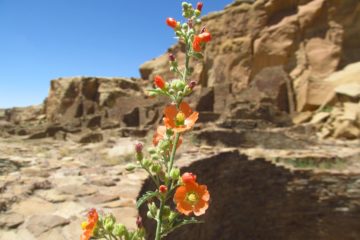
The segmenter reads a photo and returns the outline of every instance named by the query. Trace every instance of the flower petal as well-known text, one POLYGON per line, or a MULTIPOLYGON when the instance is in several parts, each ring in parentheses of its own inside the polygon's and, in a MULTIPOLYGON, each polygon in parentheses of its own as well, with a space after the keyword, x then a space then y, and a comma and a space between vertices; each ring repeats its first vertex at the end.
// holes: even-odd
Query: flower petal
POLYGON ((184 186, 179 186, 176 190, 175 194, 174 195, 174 201, 177 203, 185 200, 187 192, 187 188, 184 186))
POLYGON ((174 120, 176 116, 178 111, 177 110, 176 106, 174 105, 169 105, 165 107, 164 111, 165 117, 170 119, 174 120))
POLYGON ((193 112, 189 117, 185 119, 185 124, 188 128, 192 128, 197 120, 198 120, 199 113, 197 112, 193 112))
POLYGON ((186 118, 190 116, 190 115, 193 111, 190 107, 188 103, 184 102, 182 102, 179 107, 180 111, 183 112, 186 118))
POLYGON ((158 146, 156 145, 160 142, 159 141, 163 139, 166 132, 166 127, 164 126, 159 126, 156 131, 153 137, 153 145, 156 146, 158 146))
POLYGON ((167 128, 172 128, 172 129, 176 127, 175 122, 173 119, 171 119, 164 117, 163 120, 164 123, 167 128))
POLYGON ((204 214, 208 208, 208 206, 209 206, 207 202, 203 201, 199 201, 195 207, 194 210, 194 214, 195 216, 199 216, 204 214))
POLYGON ((176 207, 179 212, 185 214, 185 215, 189 215, 193 210, 192 211, 192 206, 189 204, 183 201, 184 202, 179 202, 176 207))

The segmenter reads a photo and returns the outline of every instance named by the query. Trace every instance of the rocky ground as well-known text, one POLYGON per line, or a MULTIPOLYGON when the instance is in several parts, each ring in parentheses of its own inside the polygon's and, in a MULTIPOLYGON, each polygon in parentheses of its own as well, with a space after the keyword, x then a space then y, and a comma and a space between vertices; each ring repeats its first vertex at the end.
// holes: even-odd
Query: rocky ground
POLYGON ((81 232, 80 224, 89 208, 96 207, 106 213, 111 211, 118 219, 130 227, 134 227, 137 214, 134 203, 145 175, 139 171, 135 174, 127 173, 124 169, 124 163, 133 160, 133 145, 135 141, 129 138, 113 138, 109 137, 104 143, 83 145, 72 142, 61 142, 48 139, 41 140, 1 139, 0 144, 0 159, 1 167, 0 182, 1 194, 0 239, 78 239, 81 232))
MULTIPOLYGON (((204 51, 204 61, 193 61, 190 65, 195 69, 192 79, 198 83, 188 101, 193 109, 200 113, 194 134, 188 135, 181 148, 179 164, 184 170, 196 172, 201 182, 208 184, 212 197, 211 207, 204 219, 207 224, 188 228, 179 234, 169 236, 170 240, 183 239, 213 240, 255 239, 298 240, 347 240, 360 239, 360 87, 358 77, 360 73, 359 16, 360 4, 358 0, 337 1, 313 0, 236 0, 222 11, 204 17, 203 22, 214 37, 204 51)), ((79 239, 80 225, 88 208, 94 207, 112 213, 129 227, 134 227, 137 214, 134 205, 138 194, 149 187, 144 172, 126 173, 123 165, 133 159, 133 146, 137 139, 149 143, 154 127, 161 122, 165 101, 161 98, 148 98, 146 88, 152 87, 152 79, 158 73, 169 82, 174 77, 168 67, 168 52, 143 64, 140 68, 141 78, 70 77, 52 80, 48 97, 43 104, 24 108, 0 109, 0 240, 56 239, 79 239)), ((175 55, 180 66, 184 61, 183 43, 178 43, 167 50, 175 55)))
MULTIPOLYGON (((133 145, 137 140, 130 137, 119 137, 110 131, 105 134, 103 141, 99 143, 82 144, 70 141, 60 141, 49 138, 32 140, 20 137, 1 139, 0 144, 0 159, 1 167, 0 184, 1 194, 0 239, 8 240, 17 239, 77 239, 81 232, 80 224, 89 208, 96 207, 105 213, 110 212, 129 227, 135 227, 135 220, 138 213, 135 207, 135 202, 146 178, 146 174, 142 172, 128 173, 124 168, 125 163, 133 160, 133 145)), ((243 138, 243 147, 231 148, 225 146, 222 135, 216 135, 217 142, 209 141, 210 137, 202 138, 203 130, 197 131, 196 135, 188 135, 179 155, 178 165, 185 167, 197 162, 202 162, 222 152, 230 152, 235 150, 251 159, 264 159, 268 164, 264 165, 264 169, 289 169, 286 171, 309 171, 315 174, 327 173, 336 176, 336 174, 360 176, 360 150, 358 141, 326 141, 315 145, 309 140, 305 140, 298 134, 294 133, 287 140, 282 134, 289 134, 294 129, 279 129, 278 134, 283 140, 283 147, 275 146, 265 146, 260 143, 253 147, 249 138, 243 138), (296 148, 291 146, 301 141, 303 145, 296 148)), ((264 138, 266 132, 274 132, 274 130, 264 130, 258 137, 264 138)), ((335 195, 343 194, 340 185, 335 195)), ((276 140, 276 136, 268 135, 270 141, 276 140)), ((149 142, 149 137, 140 139, 145 142, 149 142)), ((359 190, 351 188, 348 192, 359 190)), ((216 134, 217 130, 213 129, 212 134, 216 134)), ((310 179, 304 178, 309 184, 310 179)), ((356 195, 357 202, 360 196, 356 195)))

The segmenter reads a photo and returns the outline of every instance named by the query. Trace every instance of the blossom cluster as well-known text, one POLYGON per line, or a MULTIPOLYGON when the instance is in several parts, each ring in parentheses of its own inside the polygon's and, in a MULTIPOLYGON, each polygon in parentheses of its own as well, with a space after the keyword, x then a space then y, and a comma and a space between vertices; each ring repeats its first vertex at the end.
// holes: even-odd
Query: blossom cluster
MULTIPOLYGON (((140 168, 147 172, 157 188, 152 191, 148 191, 137 200, 137 208, 147 203, 147 217, 156 221, 155 240, 159 240, 177 228, 187 224, 200 223, 195 217, 204 214, 209 206, 210 195, 206 185, 202 185, 197 182, 197 176, 191 172, 180 173, 180 169, 175 166, 175 157, 177 149, 183 144, 183 138, 186 133, 192 130, 199 117, 199 113, 193 110, 184 98, 190 95, 196 85, 195 81, 190 80, 192 70, 189 65, 191 58, 202 59, 202 52, 212 37, 210 33, 205 27, 201 27, 201 21, 200 17, 203 5, 200 1, 194 9, 190 3, 182 2, 182 14, 187 22, 183 23, 172 18, 166 18, 166 24, 173 29, 177 38, 185 44, 185 66, 180 67, 174 54, 170 53, 169 58, 170 70, 175 74, 176 78, 169 81, 158 75, 154 77, 154 84, 155 88, 148 91, 150 96, 167 96, 171 103, 164 108, 163 125, 158 126, 152 140, 152 147, 145 153, 141 142, 135 145, 136 162, 128 165, 126 169, 130 171, 140 168), (172 209, 171 199, 175 205, 175 209, 172 209)), ((88 220, 82 224, 83 232, 80 240, 97 239, 111 239, 140 240, 145 238, 146 234, 141 222, 141 217, 137 222, 138 228, 133 231, 128 230, 124 225, 116 223, 115 219, 111 214, 100 218, 94 208, 88 212, 88 220)))

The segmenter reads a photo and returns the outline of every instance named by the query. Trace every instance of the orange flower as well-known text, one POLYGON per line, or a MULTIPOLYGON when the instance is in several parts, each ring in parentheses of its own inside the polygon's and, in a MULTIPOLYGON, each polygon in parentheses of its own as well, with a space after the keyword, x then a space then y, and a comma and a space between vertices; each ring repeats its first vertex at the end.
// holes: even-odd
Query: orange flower
POLYGON ((88 220, 82 223, 82 226, 83 232, 80 238, 80 240, 89 240, 92 235, 97 223, 98 219, 98 214, 96 210, 97 209, 92 209, 88 212, 87 217, 88 215, 88 220))
POLYGON ((204 214, 207 209, 209 205, 210 195, 207 189, 207 185, 200 185, 194 181, 185 182, 184 185, 178 187, 174 195, 174 200, 176 207, 179 212, 184 214, 188 216, 193 212, 197 216, 204 214))
POLYGON ((201 45, 202 43, 206 43, 210 41, 211 39, 212 38, 210 33, 204 28, 200 34, 199 35, 195 35, 192 45, 193 45, 193 50, 196 52, 201 52, 201 45))
POLYGON ((165 86, 165 82, 161 76, 157 75, 154 77, 154 81, 155 85, 161 89, 163 89, 165 86))
POLYGON ((202 33, 197 36, 201 39, 201 42, 209 42, 211 39, 211 34, 205 30, 206 31, 202 33))
POLYGON ((195 35, 192 45, 193 46, 193 50, 196 52, 201 52, 201 38, 199 36, 195 35))
MULTIPOLYGON (((153 145, 156 146, 157 146, 159 142, 163 139, 166 134, 166 127, 164 126, 159 126, 153 137, 153 145)), ((182 141, 182 139, 180 136, 177 146, 177 148, 181 145, 182 141)))
POLYGON ((182 176, 182 182, 185 184, 189 183, 196 182, 196 175, 192 174, 194 173, 185 172, 182 176))
POLYGON ((189 105, 185 102, 182 102, 179 107, 179 111, 175 105, 168 105, 165 109, 164 111, 165 117, 163 118, 165 126, 168 128, 171 128, 174 132, 179 133, 184 132, 191 129, 194 125, 198 118, 198 112, 193 112, 189 105))
POLYGON ((173 18, 167 18, 166 21, 167 25, 172 28, 176 28, 177 26, 177 21, 173 18))

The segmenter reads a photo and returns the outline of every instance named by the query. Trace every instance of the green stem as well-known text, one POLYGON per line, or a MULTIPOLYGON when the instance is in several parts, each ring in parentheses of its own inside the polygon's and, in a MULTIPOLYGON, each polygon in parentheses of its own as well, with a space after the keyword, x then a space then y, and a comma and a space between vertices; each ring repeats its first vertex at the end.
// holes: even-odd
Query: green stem
POLYGON ((159 211, 157 215, 157 222, 156 235, 155 240, 160 240, 161 238, 161 234, 162 218, 162 214, 165 202, 166 201, 162 198, 160 202, 160 206, 159 211))
POLYGON ((185 55, 186 53, 185 60, 185 67, 183 77, 183 81, 186 82, 187 80, 188 71, 189 67, 189 62, 190 58, 188 53, 189 49, 189 46, 187 38, 186 40, 186 48, 185 55))
POLYGON ((175 135, 175 139, 174 141, 172 150, 170 158, 169 166, 168 170, 169 172, 169 174, 172 169, 173 165, 176 152, 177 145, 180 137, 180 133, 176 133, 175 135))
MULTIPOLYGON (((160 240, 161 238, 162 217, 162 214, 165 203, 168 197, 168 192, 165 197, 161 198, 160 203, 160 207, 158 213, 156 217, 157 223, 155 240, 160 240)), ((176 151, 176 147, 178 143, 180 137, 180 133, 176 133, 170 158, 169 166, 168 170, 169 174, 171 170, 172 169, 175 157, 176 151)))

